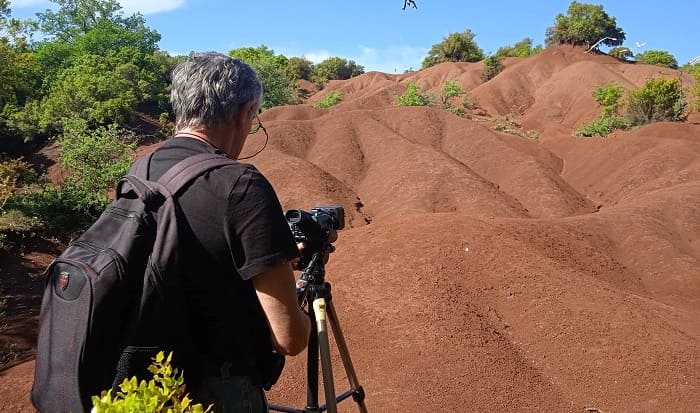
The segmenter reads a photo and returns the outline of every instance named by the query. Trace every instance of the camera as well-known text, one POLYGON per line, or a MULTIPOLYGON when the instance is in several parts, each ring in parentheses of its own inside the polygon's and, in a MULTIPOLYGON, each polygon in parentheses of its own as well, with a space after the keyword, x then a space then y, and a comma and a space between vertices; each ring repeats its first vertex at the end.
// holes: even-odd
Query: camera
POLYGON ((344 210, 342 206, 335 205, 333 206, 317 206, 313 208, 308 212, 300 209, 289 210, 285 212, 285 217, 294 236, 296 242, 305 242, 306 248, 302 262, 306 263, 311 256, 316 253, 324 253, 328 240, 329 235, 331 230, 342 230, 345 225, 344 210))

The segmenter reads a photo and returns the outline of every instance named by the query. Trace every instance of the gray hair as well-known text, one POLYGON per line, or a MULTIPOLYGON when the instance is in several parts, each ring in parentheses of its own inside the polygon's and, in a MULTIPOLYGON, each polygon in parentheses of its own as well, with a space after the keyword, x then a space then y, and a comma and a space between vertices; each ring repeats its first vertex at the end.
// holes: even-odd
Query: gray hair
POLYGON ((176 120, 176 129, 180 130, 186 127, 196 127, 203 126, 208 128, 231 121, 239 112, 244 104, 252 100, 261 105, 263 91, 261 83, 255 72, 250 66, 238 59, 214 52, 205 53, 191 53, 186 61, 176 66, 172 73, 172 84, 171 95, 172 105, 176 120))

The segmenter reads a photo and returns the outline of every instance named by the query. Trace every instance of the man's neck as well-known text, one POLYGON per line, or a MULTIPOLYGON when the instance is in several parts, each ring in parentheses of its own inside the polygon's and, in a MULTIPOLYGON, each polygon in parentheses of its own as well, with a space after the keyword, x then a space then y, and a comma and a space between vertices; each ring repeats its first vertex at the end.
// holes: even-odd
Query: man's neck
POLYGON ((181 136, 190 138, 198 140, 206 143, 213 147, 222 151, 226 153, 225 141, 222 137, 222 134, 216 131, 204 129, 185 128, 180 130, 175 133, 175 136, 181 136))

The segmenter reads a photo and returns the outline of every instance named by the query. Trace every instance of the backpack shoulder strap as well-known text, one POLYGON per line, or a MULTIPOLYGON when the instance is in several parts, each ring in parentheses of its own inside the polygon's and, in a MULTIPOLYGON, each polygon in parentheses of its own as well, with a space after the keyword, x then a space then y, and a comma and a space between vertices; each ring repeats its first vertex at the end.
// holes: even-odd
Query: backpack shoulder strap
POLYGON ((167 171, 158 181, 161 184, 174 196, 187 184, 207 171, 228 165, 232 165, 233 161, 226 157, 215 153, 202 153, 184 159, 176 164, 167 171))

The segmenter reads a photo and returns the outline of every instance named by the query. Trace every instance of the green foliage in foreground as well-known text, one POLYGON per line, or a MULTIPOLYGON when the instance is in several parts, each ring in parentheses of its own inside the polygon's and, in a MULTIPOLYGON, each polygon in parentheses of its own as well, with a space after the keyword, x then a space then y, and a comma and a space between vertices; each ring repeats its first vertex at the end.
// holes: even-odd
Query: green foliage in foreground
POLYGON ((338 90, 334 90, 327 93, 321 101, 317 102, 314 106, 318 108, 326 109, 331 107, 338 103, 343 97, 343 92, 338 90))
POLYGON ((406 92, 403 94, 398 96, 396 102, 397 106, 428 106, 432 101, 431 96, 421 92, 418 86, 415 82, 409 82, 407 85, 406 92))
POLYGON ((129 413, 133 412, 156 413, 203 413, 212 411, 211 405, 205 410, 201 404, 194 404, 184 392, 184 374, 171 366, 172 353, 165 357, 163 352, 159 352, 148 369, 153 375, 153 379, 148 381, 144 380, 139 381, 136 377, 124 380, 120 385, 120 391, 116 395, 112 395, 111 391, 103 391, 101 395, 92 397, 93 407, 92 413, 129 413))

